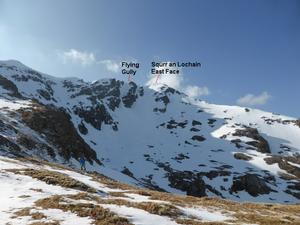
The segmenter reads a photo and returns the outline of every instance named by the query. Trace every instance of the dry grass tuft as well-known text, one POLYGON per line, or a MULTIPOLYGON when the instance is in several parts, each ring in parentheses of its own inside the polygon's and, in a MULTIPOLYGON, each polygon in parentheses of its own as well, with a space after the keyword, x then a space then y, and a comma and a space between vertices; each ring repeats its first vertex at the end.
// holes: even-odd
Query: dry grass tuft
POLYGON ((30 212, 32 208, 26 207, 28 208, 24 208, 15 212, 14 211, 14 215, 10 218, 15 218, 27 216, 30 216, 30 212))
POLYGON ((182 212, 175 206, 168 204, 159 203, 151 202, 136 202, 128 201, 124 199, 113 198, 103 199, 100 198, 96 199, 99 204, 111 204, 136 208, 144 210, 152 214, 154 214, 162 216, 167 216, 172 218, 176 218, 182 215, 182 212))
POLYGON ((64 174, 57 172, 46 170, 26 169, 11 169, 7 171, 9 171, 18 174, 26 175, 39 180, 47 183, 48 184, 56 185, 68 188, 95 193, 96 193, 96 190, 79 181, 72 178, 64 174))
POLYGON ((44 218, 46 218, 48 217, 43 214, 44 213, 37 212, 33 212, 35 213, 31 213, 31 215, 32 219, 36 220, 40 220, 44 218))
MULTIPOLYGON (((76 214, 81 217, 89 217, 93 219, 95 224, 98 225, 131 225, 131 223, 129 223, 128 219, 121 217, 120 217, 106 209, 98 205, 97 205, 90 203, 81 203, 75 204, 64 201, 64 196, 59 196, 58 195, 47 198, 36 201, 36 206, 41 207, 44 209, 54 208, 56 209, 60 209, 64 211, 70 211, 76 214)), ((81 196, 87 198, 86 194, 81 196)), ((75 198, 78 198, 79 196, 75 196, 75 198)))
POLYGON ((195 220, 189 219, 178 219, 175 221, 179 224, 190 225, 224 225, 228 223, 216 222, 203 222, 195 220))
POLYGON ((60 225, 59 221, 55 221, 51 222, 35 222, 28 224, 31 225, 60 225))
POLYGON ((123 197, 127 198, 128 196, 125 195, 124 192, 110 192, 109 195, 113 197, 123 197))
POLYGON ((40 220, 44 218, 47 218, 44 214, 39 212, 35 212, 31 213, 32 208, 26 207, 28 208, 24 208, 18 211, 16 211, 12 217, 13 218, 23 217, 27 216, 31 216, 32 219, 36 220, 40 220))
POLYGON ((172 205, 166 204, 161 204, 150 202, 145 202, 141 203, 136 203, 133 205, 137 208, 147 211, 152 214, 156 214, 162 216, 167 216, 172 218, 176 218, 182 215, 182 212, 176 207, 172 205))

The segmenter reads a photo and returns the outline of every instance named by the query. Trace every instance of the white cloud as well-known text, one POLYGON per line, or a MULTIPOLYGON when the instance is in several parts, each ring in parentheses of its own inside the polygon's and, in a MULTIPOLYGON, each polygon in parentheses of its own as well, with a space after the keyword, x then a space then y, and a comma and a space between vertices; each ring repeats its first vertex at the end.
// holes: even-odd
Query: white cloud
MULTIPOLYGON (((193 98, 199 98, 200 96, 209 95, 210 93, 209 89, 206 87, 201 87, 197 86, 185 85, 186 81, 183 74, 181 70, 180 70, 179 74, 169 75, 164 75, 164 74, 157 76, 159 75, 154 75, 150 74, 149 79, 146 83, 146 85, 150 87, 151 89, 158 90, 162 85, 166 85, 184 93, 193 98)), ((158 68, 156 69, 175 69, 170 67, 169 67, 167 62, 167 66, 158 68)))
POLYGON ((242 97, 237 100, 237 104, 242 105, 247 105, 251 106, 258 105, 263 105, 267 103, 267 101, 271 98, 271 94, 270 96, 266 91, 262 93, 261 94, 256 96, 252 94, 248 94, 242 97))
POLYGON ((65 63, 69 62, 76 63, 80 64, 84 66, 93 64, 97 61, 96 60, 94 53, 90 52, 85 52, 74 49, 70 49, 70 50, 64 52, 60 52, 59 55, 61 59, 62 57, 63 62, 65 63))
POLYGON ((98 63, 105 65, 106 69, 111 72, 115 73, 119 72, 120 68, 120 67, 119 63, 116 62, 112 60, 103 60, 98 63))
POLYGON ((209 95, 210 93, 209 89, 207 87, 191 86, 187 86, 184 90, 185 93, 189 96, 195 98, 197 98, 201 96, 209 95))

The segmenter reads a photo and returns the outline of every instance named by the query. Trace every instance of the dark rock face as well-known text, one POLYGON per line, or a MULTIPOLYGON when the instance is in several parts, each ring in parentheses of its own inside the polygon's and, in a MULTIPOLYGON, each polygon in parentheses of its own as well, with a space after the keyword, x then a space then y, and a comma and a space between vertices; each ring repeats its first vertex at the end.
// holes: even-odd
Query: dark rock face
POLYGON ((202 125, 202 123, 196 120, 193 120, 192 122, 192 126, 201 125, 202 125))
POLYGON ((165 123, 161 124, 161 126, 164 126, 166 123, 166 128, 169 129, 177 129, 178 127, 185 128, 186 124, 187 126, 188 121, 186 120, 182 122, 176 122, 175 120, 171 120, 165 123))
POLYGON ((77 132, 73 124, 69 115, 64 110, 49 106, 36 105, 38 106, 34 108, 29 110, 23 109, 18 110, 24 123, 34 130, 45 135, 47 139, 47 141, 57 148, 58 154, 62 156, 64 159, 69 160, 71 157, 77 159, 81 156, 84 156, 92 165, 94 161, 101 165, 101 162, 97 158, 95 151, 88 146, 80 136, 77 132))
POLYGON ((300 199, 300 183, 298 182, 299 183, 293 182, 291 182, 291 184, 287 186, 287 190, 285 192, 291 195, 292 195, 298 199, 300 199))
POLYGON ((50 93, 42 89, 38 89, 37 91, 39 94, 41 96, 45 99, 49 101, 53 98, 52 97, 50 93))
POLYGON ((205 176, 211 180, 217 177, 224 176, 230 176, 231 174, 231 172, 226 170, 222 170, 224 169, 220 170, 212 170, 208 172, 202 172, 198 173, 198 175, 205 176))
POLYGON ((190 157, 182 153, 180 153, 175 157, 172 159, 179 161, 186 159, 189 159, 190 157))
POLYGON ((156 165, 160 168, 167 172, 166 177, 168 178, 169 184, 170 187, 178 189, 185 192, 188 195, 199 197, 207 196, 206 191, 207 190, 208 190, 217 195, 223 198, 222 194, 210 185, 206 184, 202 178, 204 176, 209 177, 207 178, 212 179, 219 176, 230 176, 232 172, 224 170, 223 169, 225 168, 220 168, 220 170, 215 170, 208 172, 201 172, 183 171, 179 171, 172 168, 171 169, 170 163, 166 162, 165 163, 159 162, 155 162, 156 165))
POLYGON ((52 86, 56 84, 54 81, 49 80, 42 76, 39 72, 30 69, 26 69, 28 70, 22 71, 27 75, 21 74, 16 74, 12 76, 16 81, 22 82, 26 82, 30 80, 34 82, 40 83, 44 88, 36 90, 39 95, 39 98, 43 98, 47 100, 51 100, 56 101, 53 97, 54 92, 52 88, 52 86))
POLYGON ((190 131, 195 132, 199 132, 201 130, 193 127, 190 129, 190 131))
POLYGON ((1 135, 0 136, 0 146, 6 150, 11 151, 13 153, 20 152, 20 150, 21 150, 19 146, 8 139, 1 135))
POLYGON ((100 82, 96 81, 96 82, 90 85, 85 85, 87 84, 83 83, 82 86, 78 85, 74 85, 74 84, 68 81, 64 81, 64 86, 74 90, 80 88, 79 92, 70 97, 74 98, 78 96, 85 95, 91 96, 92 95, 96 97, 98 98, 96 99, 102 99, 108 96, 112 96, 119 97, 120 95, 120 86, 124 83, 121 81, 117 81, 114 79, 108 79, 110 80, 104 82, 100 82))
POLYGON ((208 119, 208 123, 209 125, 213 125, 217 120, 215 119, 208 119))
POLYGON ((78 126, 78 129, 80 132, 81 133, 84 135, 88 134, 88 130, 84 124, 82 120, 81 122, 78 126))
POLYGON ((20 94, 16 85, 12 82, 6 78, 0 75, 0 86, 2 86, 2 88, 7 90, 11 93, 8 93, 9 96, 19 98, 23 98, 21 94, 20 94))
POLYGON ((47 145, 47 144, 39 142, 38 141, 33 139, 29 136, 22 134, 18 134, 17 141, 17 143, 25 148, 25 149, 30 150, 37 149, 41 152, 45 152, 46 153, 53 158, 56 156, 54 149, 47 145))
POLYGON ((255 141, 246 142, 246 144, 250 145, 257 148, 257 151, 263 153, 271 153, 269 145, 267 141, 261 136, 256 128, 252 128, 248 127, 244 129, 239 129, 233 134, 231 135, 236 136, 243 137, 243 136, 251 138, 255 140, 255 141))
POLYGON ((295 198, 300 199, 300 192, 296 192, 292 191, 289 189, 288 188, 285 192, 288 194, 289 194, 295 197, 295 198))
POLYGON ((277 156, 272 156, 264 159, 266 163, 270 165, 273 164, 277 163, 280 169, 287 171, 289 174, 293 174, 295 176, 299 179, 300 179, 300 168, 295 166, 288 163, 289 161, 293 163, 300 164, 300 156, 293 156, 295 157, 289 156, 281 156, 275 155, 277 156))
POLYGON ((17 140, 19 144, 25 147, 26 149, 31 150, 37 147, 37 142, 36 142, 31 138, 28 136, 26 136, 22 134, 18 136, 18 140, 17 140))
MULTIPOLYGON (((63 83, 63 87, 67 89, 68 92, 75 92, 75 90, 80 88, 83 86, 79 84, 74 84, 73 82, 68 80, 65 80, 61 83, 63 83)), ((79 79, 78 81, 80 81, 79 79)))
POLYGON ((243 160, 248 161, 252 159, 253 158, 249 156, 242 153, 236 153, 234 154, 234 158, 235 158, 239 160, 243 160))
POLYGON ((17 130, 11 125, 7 123, 6 123, 0 119, 0 132, 4 132, 9 130, 15 132, 13 133, 17 133, 17 130))
POLYGON ((122 97, 122 101, 125 107, 129 108, 132 107, 133 103, 135 102, 138 97, 138 95, 136 93, 137 89, 137 85, 135 83, 131 82, 130 85, 131 86, 126 95, 122 97))
POLYGON ((185 191, 187 195, 189 195, 199 197, 207 196, 205 191, 206 187, 205 183, 200 176, 196 176, 196 175, 189 171, 183 171, 185 172, 177 171, 173 172, 168 175, 168 179, 170 183, 170 187, 176 188, 180 190, 185 191))
POLYGON ((101 130, 101 127, 102 123, 109 124, 113 124, 114 122, 111 116, 104 105, 103 104, 99 104, 94 107, 83 108, 83 107, 80 108, 78 107, 74 109, 74 113, 79 116, 79 117, 84 119, 85 122, 90 124, 96 129, 101 130))
POLYGON ((181 93, 172 88, 168 87, 162 87, 161 92, 156 92, 155 95, 155 101, 157 102, 161 102, 165 105, 161 108, 159 108, 157 107, 153 109, 154 112, 158 112, 165 113, 167 109, 167 107, 170 102, 170 95, 176 94, 180 94, 181 93))
POLYGON ((124 167, 124 168, 121 172, 126 175, 130 177, 134 178, 134 174, 126 167, 124 167))
POLYGON ((200 142, 202 142, 206 140, 203 136, 195 135, 190 139, 200 142))
POLYGON ((64 80, 63 84, 68 90, 68 92, 76 92, 70 96, 72 97, 70 98, 74 98, 78 96, 86 95, 89 100, 91 101, 92 105, 94 105, 99 104, 105 97, 109 108, 113 111, 117 108, 118 108, 121 102, 120 95, 120 88, 124 83, 125 82, 114 80, 116 79, 109 79, 108 81, 102 82, 98 82, 98 81, 90 85, 88 85, 84 83, 81 84, 83 85, 77 84, 73 84, 72 82, 64 80))
POLYGON ((234 143, 236 147, 236 148, 240 148, 244 147, 240 144, 241 142, 241 140, 239 139, 238 139, 231 140, 231 143, 234 143))
POLYGON ((157 101, 161 101, 166 105, 170 103, 170 98, 169 100, 168 96, 165 95, 165 96, 158 97, 154 100, 157 101))
MULTIPOLYGON (((30 74, 32 75, 26 75, 26 76, 22 74, 23 75, 19 74, 16 74, 12 76, 15 80, 21 82, 19 81, 26 82, 30 80, 37 82, 41 82, 42 84, 42 76, 38 73, 35 74, 35 71, 31 71, 30 74)), ((29 70, 26 71, 29 72, 29 70)))
POLYGON ((268 194, 273 190, 269 187, 268 187, 265 181, 257 175, 255 174, 248 174, 235 178, 235 180, 234 180, 230 190, 232 192, 246 191, 247 192, 252 196, 257 197, 258 195, 267 194, 268 194))

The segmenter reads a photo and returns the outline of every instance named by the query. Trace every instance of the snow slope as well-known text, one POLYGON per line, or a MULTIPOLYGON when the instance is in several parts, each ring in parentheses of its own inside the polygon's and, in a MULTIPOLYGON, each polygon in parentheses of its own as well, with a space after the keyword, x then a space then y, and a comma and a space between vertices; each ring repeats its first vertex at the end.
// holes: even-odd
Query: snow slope
MULTIPOLYGON (((72 204, 91 204, 98 205, 111 211, 122 217, 128 218, 131 223, 140 225, 153 224, 153 220, 157 224, 167 225, 168 224, 173 225, 178 224, 171 218, 166 216, 162 216, 151 213, 144 210, 124 205, 118 205, 106 203, 98 204, 96 200, 97 198, 109 200, 117 200, 119 197, 110 196, 111 193, 118 192, 128 192, 131 190, 124 190, 117 188, 110 188, 98 181, 92 181, 93 178, 87 174, 83 174, 78 172, 47 165, 37 164, 29 162, 20 161, 6 157, 0 156, 0 174, 1 190, 0 195, 1 199, 0 208, 0 224, 30 224, 34 222, 50 222, 59 221, 59 224, 74 224, 74 221, 79 224, 92 224, 96 221, 91 217, 79 216, 74 212, 62 210, 58 208, 45 208, 36 205, 36 201, 55 196, 64 196, 69 199, 65 204, 72 202, 72 204), (16 170, 22 171, 26 169, 52 171, 56 171, 96 189, 98 193, 94 194, 94 200, 72 200, 70 196, 82 193, 84 192, 70 188, 64 188, 58 185, 52 185, 26 175, 16 174, 16 170), (44 216, 41 218, 37 218, 33 216, 36 212, 44 216), (29 208, 29 214, 19 213, 29 208)), ((182 217, 187 217, 191 214, 198 217, 199 220, 212 221, 224 221, 230 219, 230 217, 223 215, 224 212, 215 211, 216 217, 211 216, 210 213, 204 210, 192 209, 181 207, 179 209, 183 211, 182 217)), ((129 196, 121 198, 125 201, 140 203, 155 202, 161 203, 162 201, 148 199, 149 197, 138 194, 128 193, 129 196), (129 197, 134 195, 135 199, 129 197)), ((172 203, 164 201, 164 204, 170 204, 172 203)))

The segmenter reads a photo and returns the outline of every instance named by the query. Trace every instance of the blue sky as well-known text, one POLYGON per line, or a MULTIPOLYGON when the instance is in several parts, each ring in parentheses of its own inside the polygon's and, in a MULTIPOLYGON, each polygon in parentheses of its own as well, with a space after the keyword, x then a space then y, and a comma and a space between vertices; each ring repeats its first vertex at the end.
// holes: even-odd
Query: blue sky
POLYGON ((26 0, 0 0, 0 60, 16 59, 33 68, 55 76, 77 76, 89 81, 106 77, 114 77, 127 80, 115 66, 122 60, 137 60, 142 66, 133 80, 140 84, 145 84, 149 79, 150 64, 153 60, 168 61, 199 61, 203 64, 200 69, 185 69, 178 84, 183 91, 193 87, 202 99, 215 103, 235 105, 236 104, 247 105, 269 111, 300 117, 300 108, 299 104, 300 94, 299 88, 300 82, 300 1, 295 0, 239 0, 191 0, 187 1, 181 0, 92 0, 88 1, 80 0, 26 0))

